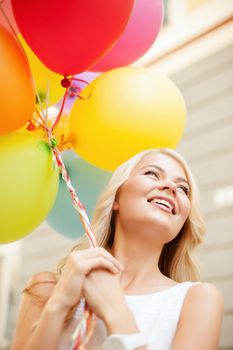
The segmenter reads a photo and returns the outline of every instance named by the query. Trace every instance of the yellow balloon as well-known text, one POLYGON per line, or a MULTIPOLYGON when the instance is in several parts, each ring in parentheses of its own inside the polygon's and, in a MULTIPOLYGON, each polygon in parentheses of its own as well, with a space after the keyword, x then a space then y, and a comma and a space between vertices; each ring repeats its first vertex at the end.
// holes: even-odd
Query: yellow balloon
POLYGON ((44 108, 46 105, 46 98, 47 90, 49 87, 49 105, 56 103, 65 93, 65 89, 61 85, 62 76, 53 72, 46 67, 38 58, 27 44, 21 35, 18 36, 20 43, 21 43, 29 61, 30 66, 33 78, 35 82, 37 92, 38 92, 41 101, 44 108))
POLYGON ((147 68, 123 67, 106 72, 93 81, 80 95, 85 99, 77 99, 71 112, 70 133, 73 147, 76 152, 87 161, 98 167, 108 170, 113 170, 120 164, 135 154, 145 149, 157 147, 164 147, 175 148, 180 140, 184 130, 186 118, 186 109, 184 100, 181 93, 173 82, 166 77, 158 74, 147 68), (91 97, 87 98, 91 90, 91 97))
POLYGON ((0 243, 5 243, 17 240, 32 232, 48 215, 55 201, 58 189, 59 179, 59 172, 54 164, 51 150, 47 143, 33 134, 18 132, 0 136, 0 167, 1 165, 0 177, 0 243))

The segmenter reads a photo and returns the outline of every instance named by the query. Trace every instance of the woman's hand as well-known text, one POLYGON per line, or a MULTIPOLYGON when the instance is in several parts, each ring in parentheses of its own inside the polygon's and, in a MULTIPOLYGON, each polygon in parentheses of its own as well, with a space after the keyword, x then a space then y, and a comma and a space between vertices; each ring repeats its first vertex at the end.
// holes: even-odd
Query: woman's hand
POLYGON ((71 253, 63 270, 60 278, 48 303, 51 305, 64 309, 68 310, 79 302, 81 295, 83 284, 86 277, 92 270, 97 269, 107 270, 113 276, 121 271, 122 267, 120 263, 108 252, 102 247, 96 248, 91 248, 79 251, 76 251, 71 253))
POLYGON ((114 274, 106 270, 102 269, 93 270, 87 275, 83 284, 83 288, 82 293, 87 302, 89 306, 100 319, 105 320, 107 315, 116 312, 116 313, 120 311, 120 309, 125 308, 126 304, 123 290, 120 283, 120 274, 114 274))
POLYGON ((105 270, 101 269, 96 271, 92 270, 84 280, 82 292, 89 306, 99 318, 103 320, 106 326, 108 334, 115 333, 127 334, 138 333, 139 331, 136 321, 126 302, 123 290, 120 283, 120 274, 114 274, 105 270))

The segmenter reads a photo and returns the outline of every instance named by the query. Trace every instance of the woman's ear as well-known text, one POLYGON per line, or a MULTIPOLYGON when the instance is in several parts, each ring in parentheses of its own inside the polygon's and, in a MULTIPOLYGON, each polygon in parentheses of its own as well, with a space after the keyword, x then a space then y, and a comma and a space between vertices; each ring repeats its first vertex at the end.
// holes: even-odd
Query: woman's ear
POLYGON ((119 209, 118 200, 116 197, 113 204, 113 210, 118 210, 119 209))

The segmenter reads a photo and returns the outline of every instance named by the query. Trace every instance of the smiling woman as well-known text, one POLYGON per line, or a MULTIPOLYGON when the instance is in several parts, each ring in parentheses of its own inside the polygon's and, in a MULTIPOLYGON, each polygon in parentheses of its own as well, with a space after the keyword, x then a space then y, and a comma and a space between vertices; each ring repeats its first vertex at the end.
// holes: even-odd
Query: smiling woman
POLYGON ((42 349, 68 349, 72 333, 83 314, 84 298, 97 317, 96 327, 86 349, 90 350, 105 349, 131 350, 135 349, 146 350, 213 350, 218 348, 223 310, 223 299, 218 290, 209 283, 199 282, 199 274, 192 256, 193 249, 202 242, 205 226, 199 209, 197 187, 188 166, 180 155, 169 149, 152 149, 141 152, 117 168, 98 201, 93 220, 93 228, 100 248, 88 248, 88 241, 85 236, 75 245, 71 253, 60 262, 56 274, 42 272, 33 277, 25 290, 19 313, 12 350, 21 349, 33 350, 42 349))

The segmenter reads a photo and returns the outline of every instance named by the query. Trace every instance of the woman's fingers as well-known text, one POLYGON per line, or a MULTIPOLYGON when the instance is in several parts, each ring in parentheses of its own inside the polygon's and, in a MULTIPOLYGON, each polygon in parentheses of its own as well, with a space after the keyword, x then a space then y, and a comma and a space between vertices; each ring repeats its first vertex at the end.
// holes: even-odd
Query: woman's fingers
POLYGON ((89 259, 87 264, 88 268, 87 274, 88 273, 94 269, 98 269, 103 268, 108 270, 113 273, 118 273, 122 271, 123 270, 118 267, 111 261, 107 259, 105 258, 107 257, 103 257, 99 256, 101 257, 94 257, 89 259))
POLYGON ((99 256, 103 256, 104 257, 110 261, 118 268, 121 270, 125 269, 124 268, 120 262, 105 249, 101 247, 97 248, 93 248, 96 249, 100 252, 96 254, 99 254, 99 256))
POLYGON ((91 270, 100 268, 104 268, 109 270, 114 273, 117 273, 122 271, 123 270, 118 267, 111 261, 105 257, 103 256, 93 256, 95 257, 90 257, 87 259, 77 259, 73 265, 73 268, 78 272, 84 275, 87 275, 91 270))
POLYGON ((94 269, 104 269, 109 271, 114 274, 121 272, 123 269, 122 265, 108 252, 103 248, 91 248, 83 250, 77 251, 72 252, 69 257, 63 269, 62 274, 55 289, 55 296, 62 304, 66 306, 70 306, 75 305, 79 301, 83 284, 86 276, 94 269))
POLYGON ((91 270, 89 269, 104 267, 103 264, 105 264, 106 268, 113 270, 118 272, 123 270, 124 269, 122 265, 108 252, 103 248, 101 247, 97 247, 99 248, 91 248, 79 251, 72 252, 71 257, 71 259, 78 269, 82 272, 86 274, 91 270))

